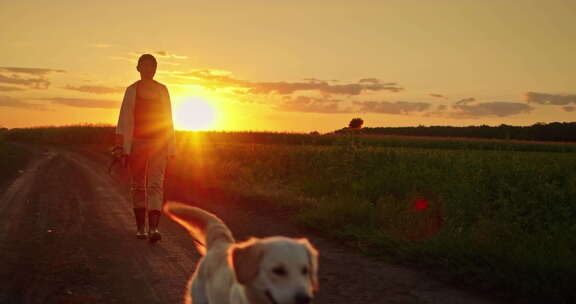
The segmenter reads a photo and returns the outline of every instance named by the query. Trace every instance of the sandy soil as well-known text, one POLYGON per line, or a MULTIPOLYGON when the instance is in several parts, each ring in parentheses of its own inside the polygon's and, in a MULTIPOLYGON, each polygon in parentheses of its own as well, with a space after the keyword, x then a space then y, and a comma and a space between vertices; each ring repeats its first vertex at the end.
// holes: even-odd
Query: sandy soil
MULTIPOLYGON (((163 216, 160 226, 164 238, 159 244, 151 245, 134 237, 134 223, 124 175, 117 172, 111 176, 106 172, 108 160, 103 156, 47 148, 41 150, 25 170, 0 193, 0 303, 182 303, 184 288, 199 258, 189 234, 176 224, 163 216)), ((457 289, 428 276, 422 271, 385 263, 366 257, 343 245, 292 225, 282 213, 259 209, 253 204, 240 202, 241 199, 209 191, 197 191, 193 186, 180 191, 184 185, 169 184, 170 196, 215 212, 229 225, 239 241, 252 236, 286 235, 296 237, 308 237, 321 253, 320 266, 320 290, 314 303, 498 303, 482 296, 457 289)))

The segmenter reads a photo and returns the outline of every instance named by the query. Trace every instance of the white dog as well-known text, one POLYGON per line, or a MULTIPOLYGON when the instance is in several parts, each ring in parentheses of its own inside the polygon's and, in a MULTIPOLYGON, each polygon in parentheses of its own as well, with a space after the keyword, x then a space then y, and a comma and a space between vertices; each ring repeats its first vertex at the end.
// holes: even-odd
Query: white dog
POLYGON ((236 243, 229 229, 218 217, 201 209, 170 201, 163 209, 171 218, 185 227, 195 239, 199 252, 204 255, 189 283, 186 295, 186 303, 201 304, 305 304, 310 303, 317 288, 318 253, 306 239, 295 239, 284 237, 272 237, 261 239, 254 238, 242 243, 236 243))

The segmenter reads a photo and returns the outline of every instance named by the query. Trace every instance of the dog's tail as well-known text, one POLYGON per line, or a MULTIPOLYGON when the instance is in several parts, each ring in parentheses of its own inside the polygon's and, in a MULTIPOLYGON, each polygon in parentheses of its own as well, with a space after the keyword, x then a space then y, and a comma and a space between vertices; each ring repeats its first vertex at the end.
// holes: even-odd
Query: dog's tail
POLYGON ((194 238, 196 241, 196 246, 199 252, 203 255, 212 247, 216 244, 222 242, 227 244, 236 242, 235 241, 228 227, 216 216, 208 212, 196 207, 192 207, 181 203, 173 202, 167 202, 164 207, 164 212, 174 220, 186 228, 194 238))

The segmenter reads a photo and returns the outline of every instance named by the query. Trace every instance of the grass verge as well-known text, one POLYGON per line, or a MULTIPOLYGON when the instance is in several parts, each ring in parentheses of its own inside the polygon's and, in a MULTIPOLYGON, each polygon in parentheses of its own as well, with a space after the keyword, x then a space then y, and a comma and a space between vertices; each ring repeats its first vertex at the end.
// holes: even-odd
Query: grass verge
POLYGON ((9 181, 19 174, 19 171, 24 169, 31 157, 31 152, 19 145, 11 143, 5 142, 0 135, 0 189, 4 187, 9 181))

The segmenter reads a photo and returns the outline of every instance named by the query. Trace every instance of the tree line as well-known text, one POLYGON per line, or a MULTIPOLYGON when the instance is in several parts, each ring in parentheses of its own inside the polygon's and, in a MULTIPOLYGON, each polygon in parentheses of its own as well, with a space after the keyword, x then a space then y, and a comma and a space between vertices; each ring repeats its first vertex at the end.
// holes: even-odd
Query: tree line
POLYGON ((407 127, 372 127, 358 128, 358 120, 353 128, 351 121, 348 128, 344 128, 334 132, 337 133, 354 132, 355 134, 376 135, 424 136, 443 137, 477 138, 494 139, 517 140, 551 141, 570 142, 576 142, 576 122, 565 122, 537 123, 530 126, 514 126, 503 124, 499 126, 490 126, 486 125, 461 127, 447 126, 429 126, 407 127))

